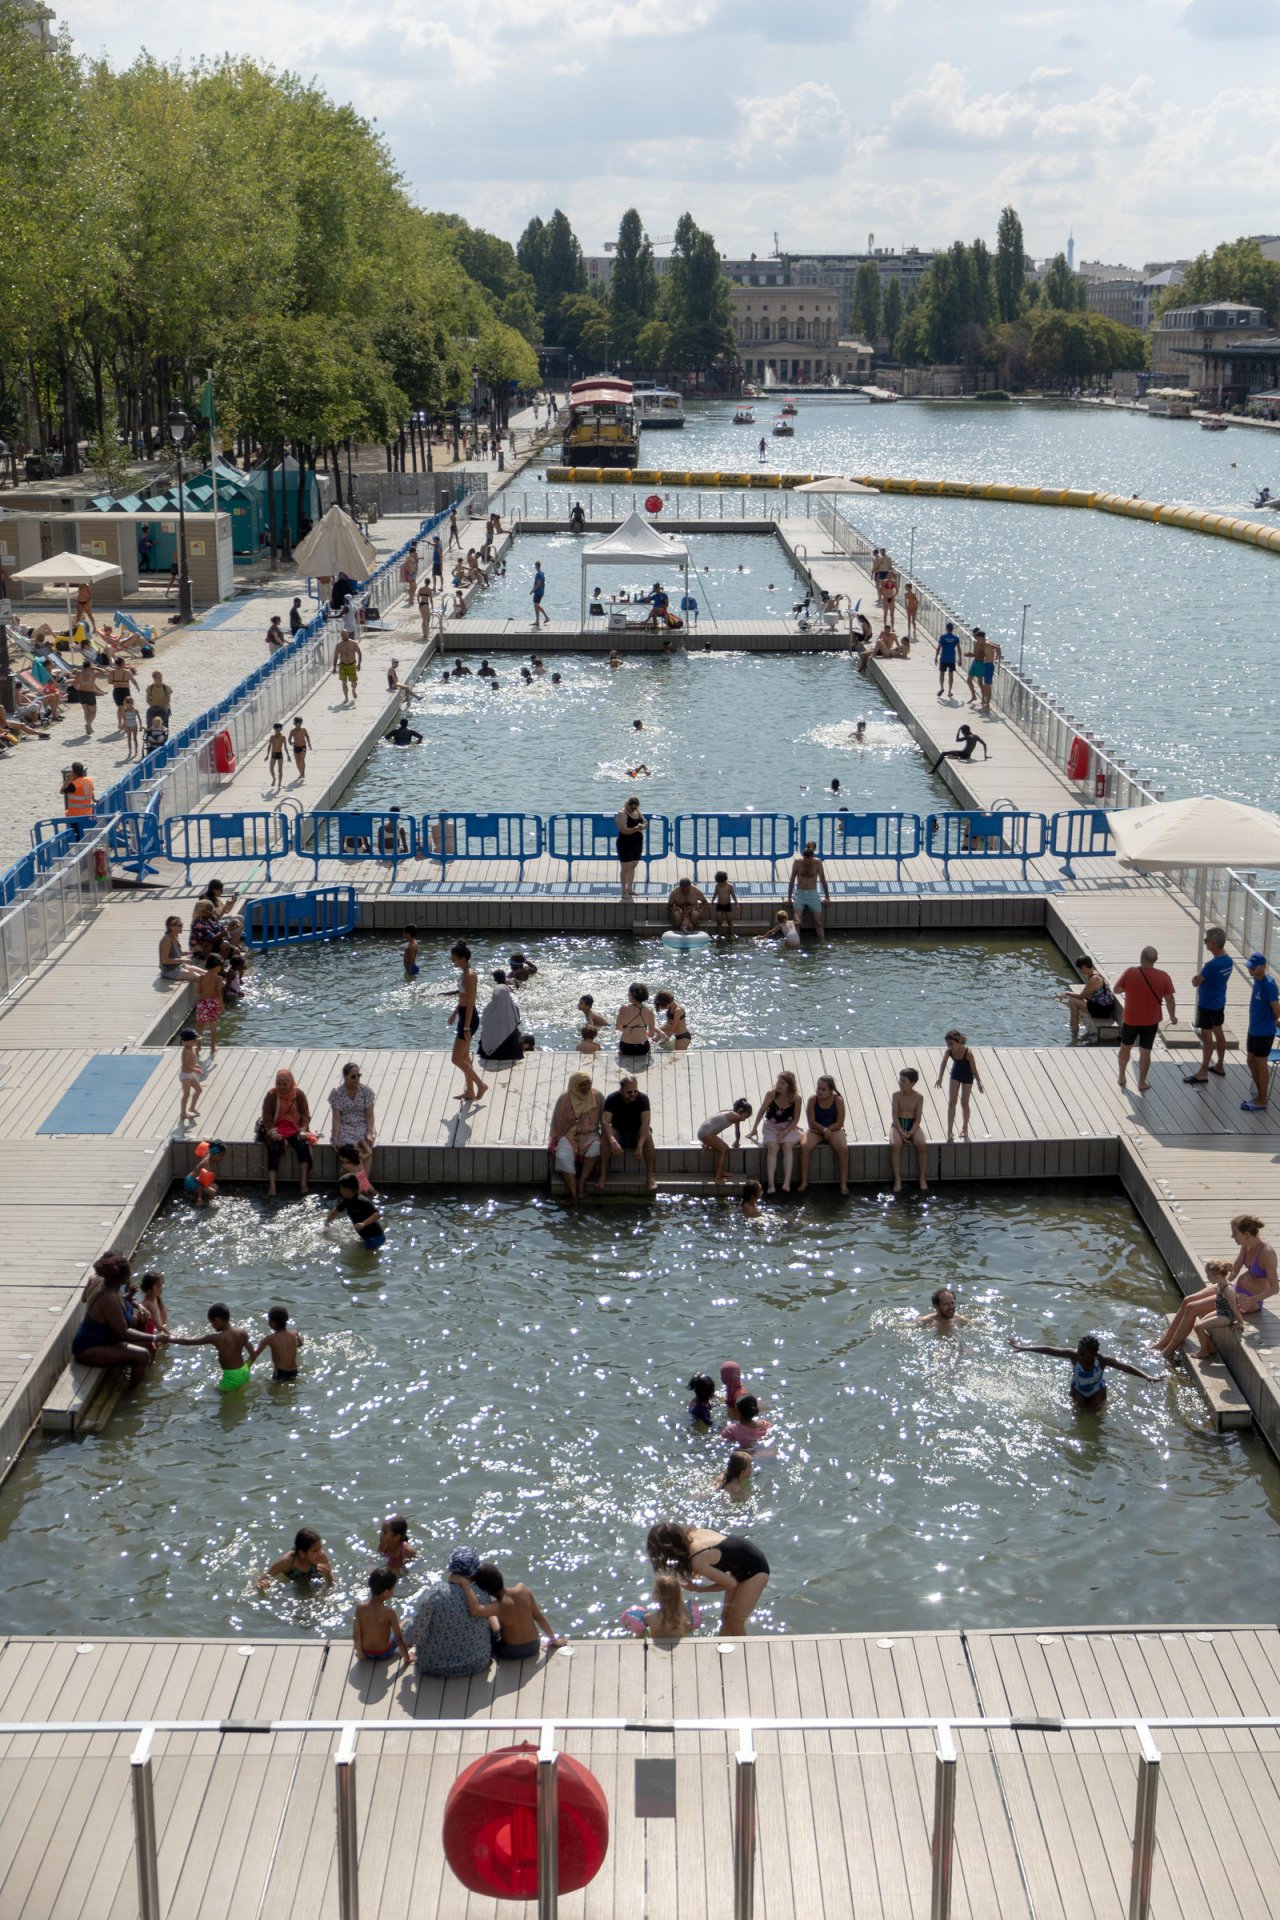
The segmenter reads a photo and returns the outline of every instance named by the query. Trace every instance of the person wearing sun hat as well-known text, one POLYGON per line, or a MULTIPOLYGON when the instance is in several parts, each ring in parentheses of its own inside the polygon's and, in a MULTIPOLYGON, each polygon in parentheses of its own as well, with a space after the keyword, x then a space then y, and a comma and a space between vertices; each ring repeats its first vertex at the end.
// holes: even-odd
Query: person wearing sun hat
POLYGON ((477 1550, 463 1545, 450 1554, 445 1577, 437 1576, 416 1601, 406 1634, 419 1674, 439 1678, 469 1677, 487 1672, 492 1656, 491 1634, 486 1618, 474 1619, 468 1610, 464 1589, 451 1583, 447 1575, 460 1574, 471 1580, 482 1564, 477 1550))
POLYGON ((1277 1027, 1280 1023, 1280 988, 1268 969, 1267 955, 1257 950, 1249 956, 1246 964, 1252 983, 1246 1051, 1254 1087, 1253 1098, 1241 1102, 1241 1111, 1264 1112, 1268 1103, 1270 1075, 1270 1056, 1276 1044, 1277 1027))

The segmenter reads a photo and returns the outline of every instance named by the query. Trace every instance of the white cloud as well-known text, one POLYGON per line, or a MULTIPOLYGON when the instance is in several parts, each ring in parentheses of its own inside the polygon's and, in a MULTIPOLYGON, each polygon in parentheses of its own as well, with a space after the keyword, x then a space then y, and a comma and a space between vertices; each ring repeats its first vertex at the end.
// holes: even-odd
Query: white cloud
POLYGON ((1029 77, 1028 85, 1033 88, 1057 88, 1066 81, 1074 77, 1074 69, 1067 67, 1057 67, 1039 66, 1033 70, 1029 77))
POLYGON ((903 94, 891 105, 885 130, 887 143, 895 147, 1026 147, 1032 144, 1070 145, 1077 143, 1111 146, 1139 143, 1153 131, 1157 121, 1144 102, 1152 87, 1149 78, 1139 75, 1124 92, 1107 84, 1087 99, 1046 104, 1027 88, 969 95, 967 72, 944 61, 931 67, 922 83, 903 94))
POLYGON ((742 127, 731 148, 740 165, 747 166, 760 160, 787 165, 799 171, 813 171, 832 158, 848 138, 849 126, 838 94, 825 83, 806 81, 784 94, 739 98, 735 103, 742 127))

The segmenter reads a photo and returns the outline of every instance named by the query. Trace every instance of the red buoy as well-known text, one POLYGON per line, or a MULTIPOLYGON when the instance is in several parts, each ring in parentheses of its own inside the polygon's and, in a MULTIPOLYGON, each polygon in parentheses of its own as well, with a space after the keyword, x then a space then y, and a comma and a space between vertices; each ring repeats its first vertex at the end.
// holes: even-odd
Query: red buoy
POLYGON ((645 509, 648 513, 656 515, 662 511, 664 503, 660 495, 652 494, 645 499, 645 509))
MULTIPOLYGON (((486 1754, 458 1775, 447 1796, 443 1820, 443 1845, 446 1858, 456 1877, 468 1890, 500 1899, 529 1900, 537 1897, 537 1749, 527 1743, 486 1754)), ((558 1760, 558 1883, 561 1894, 587 1886, 603 1864, 609 1845, 609 1816, 604 1791, 593 1775, 569 1755, 561 1753, 558 1760)))
POLYGON ((214 737, 214 761, 215 771, 220 774, 235 774, 237 765, 233 742, 229 730, 222 729, 214 737))
POLYGON ((1087 778, 1089 767, 1089 747, 1086 740, 1078 735, 1073 737, 1067 758, 1066 769, 1067 777, 1074 781, 1081 781, 1087 778))

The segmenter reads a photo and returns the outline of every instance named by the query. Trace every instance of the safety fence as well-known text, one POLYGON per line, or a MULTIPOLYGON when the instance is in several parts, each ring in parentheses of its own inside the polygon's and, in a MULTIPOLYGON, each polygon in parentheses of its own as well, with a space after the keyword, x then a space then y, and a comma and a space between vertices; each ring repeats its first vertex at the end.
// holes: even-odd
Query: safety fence
MULTIPOLYGON (((1043 1849, 1036 1789, 1060 1797, 1056 1768, 1065 1766, 1077 1797, 1089 1794, 1086 1758, 1118 1736, 1135 1763, 1127 1875, 1117 1875, 1114 1912, 1148 1920, 1151 1906, 1163 1755, 1156 1734, 1171 1738, 1174 1762, 1185 1756, 1184 1734, 1201 1750, 1223 1734, 1252 1734, 1259 1770, 1280 1715, 1233 1716, 893 1716, 635 1719, 570 1716, 484 1719, 484 1734, 511 1733, 522 1745, 457 1755, 457 1805, 447 1803, 438 1852, 426 1863, 427 1829, 417 1835, 417 1872, 438 1885, 448 1873, 475 1891, 536 1902, 537 1920, 555 1920, 561 1895, 588 1884, 602 1869, 623 1813, 588 1768, 594 1756, 607 1756, 619 1785, 634 1769, 636 1814, 680 1821, 678 1806, 653 1773, 683 1738, 692 1748, 700 1779, 695 1846, 708 1920, 753 1920, 759 1892, 767 1908, 789 1907, 792 1875, 785 1842, 759 1853, 759 1828, 785 1833, 788 1806, 806 1793, 807 1735, 859 1779, 887 1791, 895 1846, 920 1849, 902 1860, 910 1880, 928 1881, 929 1920, 950 1920, 959 1841, 982 1854, 991 1767, 1020 1776, 1020 1789, 1002 1809, 1018 1853, 1043 1849), (934 1753, 931 1803, 912 1780, 909 1801, 895 1806, 892 1786, 878 1777, 887 1757, 875 1741, 926 1737, 934 1753), (960 1768, 970 1773, 968 1799, 979 1811, 966 1830, 956 1819, 960 1768), (645 1741, 645 1755, 609 1753, 611 1738, 645 1741), (1009 1745, 1009 1736, 1036 1739, 1033 1757, 1009 1745), (729 1857, 722 1868, 711 1864, 719 1848, 729 1857)), ((323 1840, 314 1784, 297 1781, 302 1807, 293 1809, 291 1780, 278 1816, 281 1828, 305 1821, 305 1854, 327 1860, 332 1845, 339 1920, 360 1920, 362 1831, 379 1888, 387 1867, 388 1835, 371 1846, 371 1810, 385 1793, 398 1794, 386 1770, 418 1768, 425 1748, 435 1776, 447 1762, 439 1737, 475 1734, 475 1720, 401 1718, 362 1719, 13 1721, 0 1723, 0 1736, 34 1742, 34 1766, 42 1741, 77 1742, 99 1736, 137 1736, 128 1760, 138 1920, 165 1920, 160 1868, 176 1873, 175 1848, 218 1843, 223 1795, 206 1796, 170 1834, 156 1819, 156 1770, 166 1765, 165 1736, 178 1736, 177 1771, 185 1767, 193 1735, 208 1745, 203 1771, 247 1768, 260 1788, 275 1736, 283 1736, 294 1769, 300 1739, 333 1734, 333 1843, 323 1840), (372 1741, 373 1790, 360 1791, 360 1739, 372 1741)), ((238 1868, 247 1912, 269 1909, 275 1850, 265 1847, 238 1868)), ((670 1888, 627 1884, 610 1910, 656 1917, 670 1911, 670 1888)), ((1071 1912, 1079 1863, 1071 1849, 1047 1863, 1071 1912)), ((1098 1783, 1110 1815, 1120 1781, 1113 1764, 1098 1783)), ((99 1776, 114 1760, 105 1752, 82 1762, 99 1776)), ((842 1833, 841 1849, 858 1848, 859 1829, 855 1821, 842 1833)), ((1106 1896, 1094 1885, 1091 1911, 1106 1896)))
POLYGON ((662 520, 703 520, 723 522, 800 520, 814 518, 821 496, 749 489, 726 492, 676 487, 611 487, 596 485, 580 487, 529 487, 507 490, 500 496, 504 516, 517 502, 523 520, 567 522, 574 504, 581 503, 589 520, 623 520, 632 513, 647 513, 646 503, 656 495, 662 502, 661 513, 654 519, 659 528, 662 520))
POLYGON ((112 822, 86 821, 78 836, 73 828, 65 843, 51 840, 45 843, 50 857, 44 869, 38 865, 39 848, 35 849, 36 875, 24 891, 0 909, 0 1000, 28 978, 65 939, 91 919, 110 886, 112 822))
POLYGON ((298 894, 286 894, 247 901, 244 908, 244 934, 246 945, 260 952, 279 947, 330 941, 356 931, 358 904, 355 889, 348 886, 329 886, 298 894))

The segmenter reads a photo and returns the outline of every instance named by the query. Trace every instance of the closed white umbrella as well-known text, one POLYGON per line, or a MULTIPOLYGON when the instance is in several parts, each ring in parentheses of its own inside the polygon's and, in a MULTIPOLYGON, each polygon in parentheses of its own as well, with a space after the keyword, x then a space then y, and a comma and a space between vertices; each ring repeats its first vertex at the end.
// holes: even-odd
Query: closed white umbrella
MULTIPOLYGON (((1216 796, 1202 796, 1109 813, 1108 824, 1120 863, 1138 871, 1150 872, 1237 867, 1280 869, 1280 818, 1262 809, 1216 796)), ((1200 931, 1203 935, 1207 912, 1207 888, 1201 890, 1200 931)))
POLYGON ((343 509, 335 504, 331 506, 303 540, 294 549, 295 562, 318 578, 331 578, 344 571, 356 579, 364 578, 376 562, 377 551, 343 509))
POLYGON ((64 589, 67 594, 67 626, 70 633, 73 624, 71 598, 73 591, 86 584, 93 586, 99 584, 109 577, 122 578, 119 565, 74 552, 64 552, 33 564, 11 575, 11 580, 25 588, 47 589, 56 588, 64 589))

